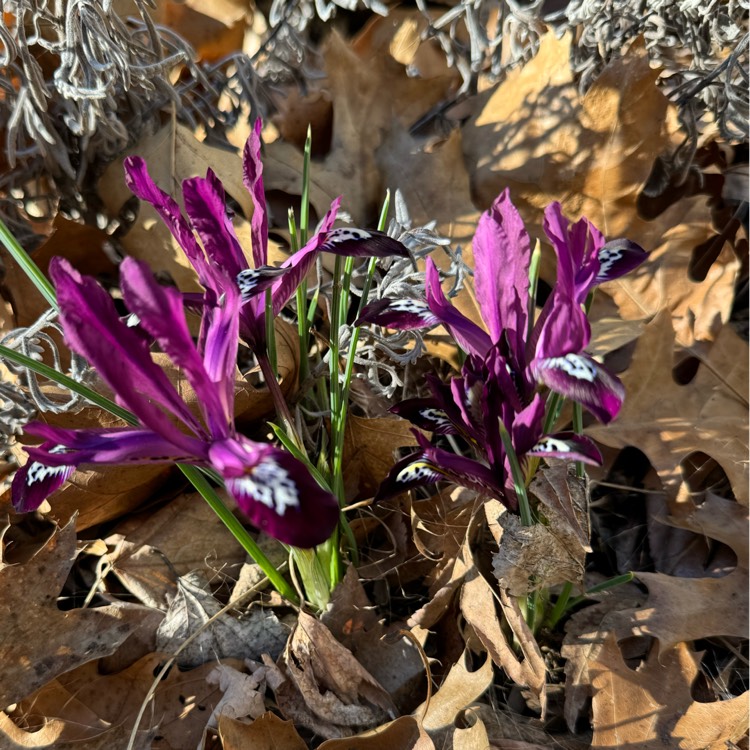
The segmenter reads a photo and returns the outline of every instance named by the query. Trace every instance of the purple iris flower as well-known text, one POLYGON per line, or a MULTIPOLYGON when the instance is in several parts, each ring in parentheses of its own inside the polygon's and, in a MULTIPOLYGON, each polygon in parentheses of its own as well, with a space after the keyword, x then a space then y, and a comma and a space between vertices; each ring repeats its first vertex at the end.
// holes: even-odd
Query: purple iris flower
POLYGON ((510 378, 498 375, 510 385, 504 397, 516 404, 517 412, 530 402, 539 381, 553 390, 580 403, 606 424, 618 414, 624 393, 620 381, 584 351, 591 338, 590 326, 581 305, 595 284, 616 278, 633 269, 648 256, 634 243, 623 240, 605 244, 602 235, 584 218, 569 228, 556 203, 547 209, 544 228, 555 248, 558 258, 559 277, 554 291, 533 326, 528 325, 533 309, 529 286, 531 244, 523 222, 505 190, 480 219, 473 242, 476 296, 486 330, 467 318, 450 303, 443 292, 437 267, 429 257, 426 266, 426 300, 379 300, 366 308, 358 322, 371 322, 403 329, 444 325, 461 348, 472 357, 485 361, 491 349, 498 349, 510 378))
POLYGON ((121 266, 121 288, 125 303, 147 333, 183 372, 196 394, 201 416, 193 414, 163 371, 152 359, 147 338, 121 321, 111 298, 92 278, 79 275, 64 259, 54 258, 49 269, 55 283, 65 337, 70 348, 87 359, 116 396, 117 402, 137 416, 141 426, 72 430, 33 422, 26 431, 45 440, 40 446, 27 448, 29 462, 17 472, 12 485, 12 502, 19 512, 33 511, 81 465, 166 463, 181 462, 214 469, 245 515, 261 530, 281 541, 299 547, 310 547, 327 540, 338 522, 339 508, 334 496, 319 486, 302 463, 278 447, 253 441, 237 433, 234 424, 234 387, 241 299, 235 281, 215 267, 205 268, 212 278, 209 293, 215 296, 215 304, 204 306, 202 330, 196 347, 185 320, 183 296, 177 290, 160 286, 144 263, 126 257, 121 266))
POLYGON ((544 435, 546 401, 538 391, 539 382, 587 407, 600 420, 607 423, 617 415, 624 395, 620 381, 583 351, 590 341, 590 327, 582 305, 594 285, 626 273, 645 259, 644 250, 626 240, 608 243, 586 218, 569 227, 556 203, 546 210, 545 230, 558 255, 558 283, 534 324, 529 275, 531 244, 523 223, 506 190, 480 219, 474 239, 475 293, 486 329, 462 315, 444 296, 437 268, 430 258, 426 264, 426 300, 379 300, 366 308, 359 322, 375 322, 389 327, 407 329, 443 324, 467 356, 460 375, 445 383, 428 375, 431 396, 402 402, 391 410, 433 434, 459 436, 474 458, 464 457, 438 447, 415 431, 421 448, 396 464, 378 491, 378 500, 442 478, 499 498, 513 512, 518 509, 510 462, 501 433, 506 430, 522 468, 531 457, 551 457, 599 464, 602 458, 592 440, 569 431, 544 435))
POLYGON ((152 204, 188 257, 208 295, 206 305, 215 303, 210 290, 215 286, 214 273, 219 269, 236 281, 242 300, 240 315, 240 335, 261 360, 266 356, 265 296, 259 293, 270 288, 274 317, 279 314, 312 267, 319 252, 366 257, 408 256, 408 251, 403 244, 379 231, 350 228, 332 229, 341 200, 340 196, 333 201, 318 230, 307 244, 277 268, 268 265, 268 224, 260 155, 262 122, 258 119, 246 143, 243 158, 243 180, 255 206, 250 226, 254 267, 250 268, 234 231, 226 205, 224 189, 216 175, 209 169, 205 178, 195 177, 183 181, 183 197, 188 220, 183 216, 176 201, 155 185, 148 172, 144 160, 138 157, 129 157, 125 160, 126 182, 136 196, 152 204))
POLYGON ((477 458, 468 458, 434 446, 420 433, 414 431, 421 449, 396 463, 379 489, 376 500, 383 499, 417 486, 447 480, 498 498, 512 511, 518 510, 510 463, 500 430, 501 423, 508 432, 515 452, 522 466, 529 457, 548 457, 594 463, 602 462, 599 452, 591 439, 568 431, 545 435, 543 429, 545 414, 545 400, 538 392, 527 405, 520 404, 516 398, 509 400, 505 396, 513 387, 507 363, 494 347, 484 361, 472 355, 465 363, 460 375, 445 383, 433 376, 428 376, 432 397, 405 400, 390 410, 435 435, 453 435, 462 438, 468 449, 477 458))

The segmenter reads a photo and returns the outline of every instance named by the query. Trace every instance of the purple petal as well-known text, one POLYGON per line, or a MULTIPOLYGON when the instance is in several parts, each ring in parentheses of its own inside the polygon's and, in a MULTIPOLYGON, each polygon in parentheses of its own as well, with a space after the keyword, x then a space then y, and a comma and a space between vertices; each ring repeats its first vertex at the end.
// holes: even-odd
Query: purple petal
POLYGON ((262 173, 263 169, 260 156, 262 143, 261 138, 262 122, 260 118, 255 121, 253 129, 245 145, 243 157, 243 181, 251 196, 254 206, 253 215, 251 221, 251 236, 254 265, 257 268, 267 264, 268 229, 265 197, 262 173))
POLYGON ((648 253, 636 243, 626 239, 617 239, 606 243, 598 252, 599 270, 595 280, 597 284, 616 279, 626 274, 637 267, 648 258, 648 253))
POLYGON ((532 364, 532 370, 539 381, 545 384, 552 390, 583 405, 600 421, 606 424, 616 417, 621 407, 624 396, 624 388, 620 380, 588 355, 571 353, 562 357, 535 360, 532 364))
MULTIPOLYGON (((53 492, 57 491, 74 472, 76 466, 63 464, 57 465, 50 465, 41 460, 36 460, 30 457, 27 463, 16 472, 11 485, 11 499, 13 506, 18 513, 26 513, 36 510, 53 492)), ((63 454, 66 450, 64 446, 46 442, 41 448, 46 452, 55 455, 63 454)))
POLYGON ((194 390, 211 435, 216 439, 228 436, 228 426, 233 418, 234 393, 233 388, 238 339, 238 321, 239 305, 237 293, 230 290, 222 297, 224 301, 233 299, 234 305, 224 305, 223 312, 215 306, 207 306, 203 313, 213 320, 206 333, 207 360, 211 365, 210 375, 196 348, 185 319, 182 296, 176 289, 160 286, 146 264, 127 257, 121 264, 121 288, 126 304, 139 318, 143 327, 150 333, 173 362, 185 371, 186 376, 194 390), (226 325, 214 332, 225 320, 226 325))
POLYGON ((571 432, 562 432, 543 437, 532 449, 528 451, 527 455, 549 458, 549 457, 562 459, 573 460, 596 465, 602 465, 602 456, 595 444, 587 437, 571 432))
POLYGON ((199 435, 202 431, 201 426, 181 399, 163 371, 151 358, 148 346, 143 337, 121 322, 112 300, 92 278, 79 275, 66 260, 56 256, 50 263, 50 274, 55 284, 66 343, 76 352, 87 359, 114 392, 119 403, 134 413, 143 424, 175 444, 187 447, 189 438, 176 427, 160 406, 171 412, 199 435))
POLYGON ((580 304, 584 302, 590 290, 598 283, 599 264, 598 253, 606 241, 600 231, 585 217, 572 224, 563 216, 560 204, 556 202, 545 209, 544 230, 553 245, 558 258, 558 286, 568 295, 572 297, 580 304))
POLYGON ((224 188, 217 176, 209 168, 205 179, 197 177, 186 179, 183 183, 183 193, 186 211, 195 230, 198 234, 208 256, 215 266, 223 270, 229 277, 233 278, 248 265, 227 212, 224 188))
POLYGON ((288 271, 283 277, 277 280, 273 286, 273 307, 274 315, 278 315, 288 302, 312 267, 320 250, 320 244, 335 222, 342 196, 338 196, 332 203, 322 221, 318 232, 309 240, 305 246, 291 256, 280 267, 288 271))
POLYGON ((65 463, 75 466, 86 464, 160 463, 205 461, 207 457, 206 443, 195 438, 189 438, 191 451, 187 451, 149 430, 127 427, 92 429, 68 429, 35 422, 27 425, 26 433, 44 438, 45 442, 42 446, 27 447, 27 452, 32 459, 53 466, 65 463), (54 453, 47 449, 46 445, 54 445, 60 449, 54 453))
POLYGON ((541 394, 536 394, 530 404, 514 417, 511 431, 512 443, 517 455, 521 457, 537 444, 542 434, 545 414, 545 400, 541 394))
POLYGON ((160 216, 194 267, 203 286, 209 288, 214 287, 214 271, 210 268, 203 251, 195 237, 192 228, 182 214, 176 201, 158 187, 150 177, 145 161, 139 157, 132 156, 126 158, 124 162, 126 177, 126 183, 131 191, 140 199, 149 202, 160 216))
POLYGON ((358 257, 409 257, 409 253, 406 247, 400 242, 377 230, 368 230, 353 228, 338 228, 326 232, 319 247, 320 251, 328 252, 338 255, 358 257))
POLYGON ((479 356, 484 357, 493 343, 485 331, 467 318, 449 303, 441 287, 438 269, 431 257, 426 259, 426 291, 427 303, 434 314, 447 329, 453 338, 465 352, 479 356))
POLYGON ((381 485, 375 497, 375 501, 383 500, 416 487, 432 484, 438 481, 446 480, 477 491, 483 494, 502 499, 502 491, 498 486, 493 472, 486 466, 478 462, 432 446, 426 438, 420 433, 413 431, 422 448, 420 452, 411 454, 395 464, 381 485))
POLYGON ((529 289, 529 270, 531 255, 530 241, 521 217, 511 201, 508 188, 495 201, 490 210, 481 216, 472 244, 475 262, 475 274, 474 279, 477 301, 493 342, 498 342, 504 329, 514 332, 512 344, 515 350, 521 346, 526 336, 529 289))
POLYGON ((436 434, 457 434, 458 430, 444 409, 443 410, 435 398, 413 398, 401 402, 392 407, 389 411, 425 430, 430 431, 436 434))
POLYGON ((268 445, 255 443, 243 437, 216 443, 210 447, 210 462, 223 477, 227 488, 244 514, 262 531, 284 543, 298 547, 308 548, 324 542, 330 537, 338 522, 340 512, 337 500, 331 493, 319 486, 302 463, 285 451, 268 445))
POLYGON ((240 292, 243 303, 247 302, 253 297, 269 288, 278 278, 286 273, 287 269, 265 265, 254 269, 246 269, 239 272, 236 277, 236 281, 240 292))
POLYGON ((426 301, 414 299, 399 299, 383 298, 366 305, 359 318, 355 321, 355 325, 360 326, 366 323, 378 325, 399 330, 410 330, 422 328, 428 328, 438 325, 441 321, 431 310, 426 301))
POLYGON ((533 349, 529 353, 532 358, 541 359, 561 356, 582 351, 588 346, 591 338, 590 323, 580 304, 574 299, 566 295, 559 289, 547 300, 540 316, 541 327, 535 326, 530 342, 533 349))

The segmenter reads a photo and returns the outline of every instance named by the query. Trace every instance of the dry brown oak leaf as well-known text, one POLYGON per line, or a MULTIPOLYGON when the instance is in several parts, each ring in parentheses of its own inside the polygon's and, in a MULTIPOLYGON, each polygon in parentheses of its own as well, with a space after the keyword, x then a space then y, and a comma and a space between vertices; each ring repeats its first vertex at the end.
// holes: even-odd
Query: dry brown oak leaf
POLYGON ((644 663, 634 670, 627 666, 618 647, 615 634, 608 632, 590 667, 593 692, 592 706, 594 734, 591 749, 596 750, 607 748, 627 748, 631 750, 654 750, 668 747, 683 750, 723 750, 747 732, 748 712, 747 694, 722 701, 703 703, 693 700, 691 686, 699 674, 700 653, 691 651, 684 642, 666 652, 652 649, 644 663))
POLYGON ((112 654, 137 627, 146 607, 117 603, 94 609, 62 611, 56 603, 75 557, 75 519, 64 527, 55 531, 45 546, 23 565, 9 565, 0 560, 0 706, 6 706, 17 702, 54 678, 87 662, 112 654))
POLYGON ((671 501, 684 502, 687 510, 692 510, 691 490, 681 462, 696 451, 707 454, 723 468, 739 504, 748 505, 747 457, 748 453, 748 406, 747 402, 748 364, 748 345, 728 326, 724 326, 707 354, 698 353, 701 363, 693 380, 686 385, 679 385, 673 378, 674 331, 669 311, 664 310, 647 325, 637 344, 630 367, 621 377, 627 395, 618 418, 608 426, 592 425, 585 432, 599 442, 615 448, 637 446, 647 457, 658 474, 671 501))

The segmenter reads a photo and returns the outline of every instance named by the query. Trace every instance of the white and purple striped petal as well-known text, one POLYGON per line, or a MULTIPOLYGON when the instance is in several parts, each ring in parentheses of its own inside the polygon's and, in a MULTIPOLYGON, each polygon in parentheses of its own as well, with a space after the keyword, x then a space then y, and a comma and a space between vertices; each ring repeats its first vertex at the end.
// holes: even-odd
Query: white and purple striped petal
POLYGON ((598 252, 599 268, 596 278, 596 284, 600 284, 623 276, 643 263, 648 257, 648 253, 638 244, 626 239, 617 239, 606 243, 598 252))
POLYGON ((440 324, 440 319, 433 313, 425 300, 412 299, 406 298, 401 299, 383 298, 367 304, 354 324, 358 326, 368 323, 398 330, 409 330, 433 327, 440 324))
MULTIPOLYGON (((29 458, 26 464, 17 471, 13 478, 11 486, 11 499, 13 506, 18 513, 26 513, 36 510, 49 496, 60 488, 74 472, 76 466, 69 464, 61 464, 53 465, 45 462, 41 455, 39 459, 29 458)), ((67 451, 65 446, 52 443, 45 443, 41 448, 47 453, 59 457, 67 451)))
POLYGON ((606 424, 615 418, 619 412, 624 398, 624 387, 619 379, 587 354, 570 353, 564 356, 535 360, 531 365, 537 379, 554 391, 581 404, 587 409, 600 421, 606 424))
POLYGON ((318 485, 304 465, 290 454, 278 448, 240 438, 214 443, 210 449, 210 460, 213 467, 222 475, 227 489, 234 498, 242 512, 261 530, 286 544, 306 548, 313 547, 329 538, 338 522, 340 512, 337 500, 332 494, 318 485))
POLYGON ((601 466, 602 456, 595 444, 587 437, 568 431, 545 436, 540 440, 528 451, 526 455, 548 458, 554 458, 578 461, 601 466))

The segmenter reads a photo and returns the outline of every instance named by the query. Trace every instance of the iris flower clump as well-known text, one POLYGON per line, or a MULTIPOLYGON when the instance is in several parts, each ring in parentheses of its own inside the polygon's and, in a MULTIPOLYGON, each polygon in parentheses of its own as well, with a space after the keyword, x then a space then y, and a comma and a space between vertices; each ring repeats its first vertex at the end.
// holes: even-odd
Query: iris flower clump
POLYGON ((527 466, 531 457, 550 457, 593 463, 601 461, 597 447, 587 438, 574 432, 547 433, 549 401, 540 390, 540 385, 583 406, 605 424, 617 416, 625 393, 619 379, 585 352, 592 334, 583 305, 595 285, 618 277, 638 266, 647 254, 634 243, 622 239, 607 244, 599 231, 585 217, 571 226, 562 215, 559 204, 553 204, 546 210, 544 228, 558 257, 558 280, 538 317, 534 320, 534 285, 530 277, 532 254, 530 238, 506 190, 480 218, 473 244, 475 292, 485 328, 462 315, 444 295, 437 266, 427 259, 425 300, 379 300, 366 307, 360 320, 403 330, 443 325, 466 355, 460 374, 447 383, 428 375, 431 396, 402 402, 391 410, 436 435, 452 435, 462 438, 473 458, 438 447, 417 430, 413 431, 421 449, 398 462, 381 486, 377 498, 384 498, 411 488, 445 479, 501 499, 511 511, 519 511, 512 464, 527 466))
POLYGON ((221 480, 252 524, 293 547, 311 548, 329 539, 339 520, 339 500, 315 480, 304 463, 280 447, 251 440, 238 432, 234 424, 234 393, 238 346, 241 338, 253 349, 279 407, 280 394, 269 362, 265 313, 280 314, 321 251, 370 257, 409 254, 403 245, 380 232, 357 229, 332 229, 341 199, 337 197, 312 239, 278 268, 267 265, 268 231, 260 155, 260 121, 256 125, 244 151, 244 177, 255 206, 252 222, 252 255, 255 266, 250 268, 232 226, 223 187, 213 172, 183 181, 186 219, 175 200, 155 185, 143 160, 133 156, 125 162, 126 180, 134 193, 154 206, 193 265, 204 292, 190 295, 159 285, 146 265, 129 257, 121 263, 121 291, 135 326, 123 323, 111 298, 93 279, 79 275, 66 260, 55 258, 50 265, 66 341, 72 350, 85 358, 114 393, 118 403, 136 417, 139 426, 80 430, 57 428, 39 422, 28 425, 27 432, 45 440, 41 445, 27 448, 29 461, 15 476, 11 490, 14 506, 21 512, 34 510, 80 466, 108 464, 183 463, 208 469, 221 480), (195 393, 201 418, 193 414, 150 353, 153 342, 182 370, 195 393), (185 317, 186 308, 201 313, 198 341, 194 343, 185 317))

